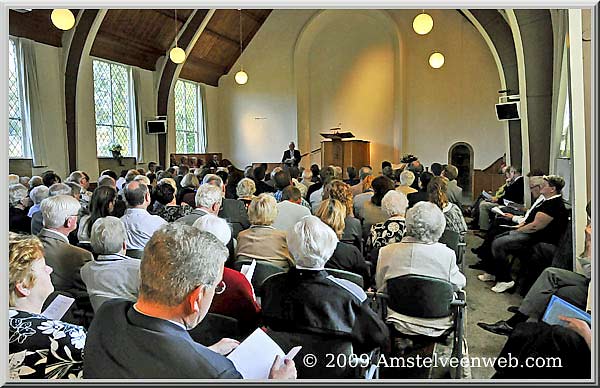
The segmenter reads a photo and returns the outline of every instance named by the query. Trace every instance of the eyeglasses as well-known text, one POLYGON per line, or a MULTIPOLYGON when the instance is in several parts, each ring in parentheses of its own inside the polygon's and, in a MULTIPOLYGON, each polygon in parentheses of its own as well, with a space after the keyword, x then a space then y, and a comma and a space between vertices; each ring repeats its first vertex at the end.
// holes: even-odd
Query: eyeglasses
POLYGON ((216 285, 215 288, 215 294, 218 295, 222 294, 226 289, 226 285, 224 281, 222 281, 216 285))

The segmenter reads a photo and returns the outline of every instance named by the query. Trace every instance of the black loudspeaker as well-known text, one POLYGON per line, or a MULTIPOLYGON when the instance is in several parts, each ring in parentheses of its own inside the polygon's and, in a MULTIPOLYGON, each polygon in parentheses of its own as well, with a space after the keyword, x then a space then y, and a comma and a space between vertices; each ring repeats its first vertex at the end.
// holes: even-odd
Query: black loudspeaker
POLYGON ((505 103, 500 103, 495 105, 496 114, 498 121, 512 120, 516 120, 520 119, 520 102, 507 102, 505 103))

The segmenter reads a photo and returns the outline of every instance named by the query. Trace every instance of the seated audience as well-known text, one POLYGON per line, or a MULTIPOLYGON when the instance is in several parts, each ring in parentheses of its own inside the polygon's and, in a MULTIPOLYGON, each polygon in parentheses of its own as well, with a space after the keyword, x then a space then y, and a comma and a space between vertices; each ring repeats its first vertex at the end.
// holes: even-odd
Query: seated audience
POLYGON ((157 202, 163 205, 156 214, 168 222, 173 222, 191 213, 195 208, 188 206, 184 201, 181 206, 177 204, 176 196, 176 192, 172 185, 166 181, 162 181, 157 186, 155 192, 155 198, 157 202))
POLYGON ((50 170, 43 172, 42 174, 42 178, 44 186, 49 187, 56 183, 61 183, 62 181, 60 177, 54 171, 50 170))
POLYGON ((273 196, 266 193, 264 193, 253 199, 248 209, 248 215, 251 225, 249 229, 243 231, 238 234, 236 252, 235 250, 236 260, 247 259, 255 259, 259 261, 266 261, 270 263, 281 267, 288 270, 294 263, 287 246, 286 235, 284 231, 274 229, 272 225, 277 216, 277 203, 273 196))
POLYGON ((395 190, 400 192, 407 196, 418 191, 411 187, 415 179, 415 174, 408 170, 403 170, 400 174, 399 178, 400 184, 395 190))
POLYGON ((256 190, 255 195, 259 195, 266 192, 273 192, 275 191, 273 187, 269 185, 264 181, 265 177, 265 169, 262 165, 258 167, 253 170, 253 179, 256 186, 256 190))
POLYGON ((371 167, 367 166, 364 166, 360 168, 359 173, 359 182, 351 186, 351 190, 353 197, 355 197, 359 194, 363 194, 366 190, 363 186, 364 179, 365 180, 368 176, 372 176, 372 171, 371 167))
POLYGON ((85 308, 89 306, 89 300, 86 287, 81 279, 80 270, 83 265, 92 259, 92 254, 86 250, 69 244, 68 235, 77 228, 78 215, 81 205, 75 198, 65 195, 56 195, 48 198, 42 202, 41 210, 44 227, 38 235, 44 247, 46 263, 54 269, 51 275, 52 283, 57 291, 66 292, 75 298, 78 307, 85 308))
POLYGON ((272 225, 274 229, 285 231, 292 227, 297 222, 304 217, 311 214, 309 209, 306 207, 301 205, 301 194, 299 189, 289 184, 287 187, 283 189, 281 202, 277 203, 277 215, 272 225))
POLYGON ((14 174, 9 174, 8 179, 8 184, 9 186, 15 184, 19 184, 20 182, 20 178, 18 175, 14 174))
POLYGON ((522 204, 524 203, 524 180, 518 168, 509 165, 506 170, 506 184, 501 196, 494 196, 489 200, 481 201, 479 204, 479 216, 478 220, 479 228, 483 231, 487 231, 490 226, 490 210, 494 207, 498 206, 499 202, 501 204, 507 205, 506 201, 522 204))
POLYGON ((116 190, 112 187, 108 186, 102 186, 95 189, 91 198, 89 209, 91 214, 81 217, 79 224, 77 235, 79 242, 89 242, 90 240, 92 226, 97 219, 113 215, 113 213, 115 206, 117 194, 116 190))
POLYGON ((8 355, 9 379, 74 379, 82 377, 83 358, 83 350, 86 339, 85 328, 56 320, 49 319, 41 315, 43 304, 54 290, 51 279, 52 268, 45 263, 43 245, 37 237, 29 235, 20 235, 9 233, 9 303, 8 334, 9 350, 8 355))
POLYGON ((348 166, 346 169, 348 177, 348 179, 343 181, 350 186, 356 185, 356 184, 360 183, 360 181, 357 177, 357 172, 354 166, 348 166))
POLYGON ((245 179, 240 180, 236 188, 237 199, 243 203, 246 210, 247 210, 251 202, 254 197, 254 193, 256 192, 256 185, 253 180, 248 178, 243 178, 245 179))
POLYGON ((402 192, 394 190, 390 190, 384 196, 381 202, 381 206, 388 217, 386 221, 372 225, 366 245, 366 251, 370 256, 372 262, 376 263, 379 249, 387 245, 400 242, 404 236, 405 230, 405 216, 408 205, 408 201, 406 197, 402 192))
MULTIPOLYGON (((406 232, 401 242, 388 245, 380 249, 375 279, 377 290, 383 292, 387 292, 387 280, 405 275, 415 274, 433 277, 445 280, 451 283, 458 289, 462 289, 466 283, 466 278, 460 271, 456 263, 456 257, 454 251, 438 241, 446 226, 446 220, 441 210, 434 204, 427 202, 420 202, 406 212, 406 232)), ((424 335, 437 338, 452 326, 452 317, 436 318, 428 319, 412 317, 400 314, 388 308, 387 322, 392 324, 397 331, 410 335, 424 335)))
POLYGON ((388 216, 381 207, 381 203, 382 199, 387 192, 394 189, 394 182, 385 176, 379 176, 373 180, 372 185, 373 191, 373 195, 370 200, 365 202, 363 210, 361 211, 363 232, 363 239, 366 240, 370 233, 372 226, 376 224, 387 220, 388 216))
POLYGON ((27 188, 23 185, 18 183, 9 186, 9 230, 13 232, 29 234, 31 230, 31 220, 28 216, 28 212, 26 206, 28 194, 27 188))
POLYGON ((443 177, 434 177, 428 185, 429 201, 438 206, 442 211, 446 219, 446 229, 458 233, 462 236, 465 235, 468 229, 460 208, 455 203, 449 202, 447 195, 448 180, 443 177))
POLYGON ((29 196, 33 203, 33 206, 30 207, 28 211, 28 215, 31 219, 35 213, 40 211, 41 202, 49 196, 49 188, 44 185, 34 187, 29 193, 29 196))
POLYGON ((154 232, 167 222, 164 219, 156 215, 151 214, 146 210, 150 202, 150 194, 148 188, 145 184, 135 181, 133 181, 124 186, 124 194, 128 207, 121 220, 127 232, 127 249, 143 249, 151 237, 154 232))
POLYGON ((330 276, 324 268, 327 261, 333 254, 338 242, 334 231, 314 216, 307 216, 295 225, 287 234, 289 246, 297 265, 286 273, 271 277, 263 285, 262 308, 263 322, 271 329, 277 331, 311 333, 346 338, 352 342, 354 353, 359 354, 380 347, 386 347, 389 340, 388 331, 385 325, 369 306, 365 292, 352 282, 330 276))
POLYGON ((316 183, 320 181, 320 169, 318 165, 317 164, 313 164, 310 166, 311 178, 312 179, 310 179, 312 183, 316 183))
MULTIPOLYGON (((48 192, 48 196, 51 197, 59 195, 65 195, 70 196, 74 198, 80 202, 78 196, 73 195, 73 191, 68 184, 60 183, 56 183, 49 187, 48 192)), ((39 234, 43 227, 43 218, 41 212, 35 212, 31 218, 31 233, 35 235, 39 234)), ((73 239, 73 235, 69 235, 69 240, 75 244, 77 239, 73 239)), ((85 213, 80 209, 79 216, 85 213)))
POLYGON ((427 189, 430 182, 434 175, 429 172, 424 172, 420 174, 418 181, 419 189, 417 192, 406 195, 409 202, 409 208, 413 207, 417 203, 423 201, 428 201, 429 195, 427 189))
POLYGON ((324 187, 328 185, 331 181, 335 179, 335 171, 333 166, 329 166, 321 171, 320 176, 320 181, 312 185, 307 192, 307 197, 310 203, 312 213, 316 212, 320 203, 323 198, 323 191, 324 187))
POLYGON ((341 241, 351 244, 357 247, 361 253, 363 248, 362 229, 360 220, 354 217, 354 200, 350 186, 340 180, 335 180, 326 186, 323 195, 324 198, 329 198, 338 200, 345 206, 346 212, 344 223, 345 225, 341 241))
POLYGON ((435 176, 441 176, 443 170, 443 166, 439 163, 435 162, 430 166, 431 173, 435 176))
POLYGON ((248 228, 250 225, 247 212, 243 204, 239 200, 224 198, 226 188, 223 180, 218 175, 212 174, 207 174, 203 180, 203 184, 210 184, 220 188, 222 192, 221 204, 219 210, 218 216, 225 219, 233 228, 233 235, 235 239, 241 231, 248 228))
MULTIPOLYGON (((369 268, 358 248, 350 244, 338 241, 336 248, 332 255, 325 264, 325 268, 330 268, 339 269, 355 273, 363 277, 365 288, 367 288, 370 280, 370 273, 369 268)), ((332 228, 339 240, 342 236, 345 225, 344 220, 346 213, 345 207, 340 201, 330 198, 322 201, 320 206, 315 215, 324 223, 332 228)))
POLYGON ((300 169, 296 166, 292 166, 288 168, 288 172, 290 176, 291 180, 293 186, 299 189, 301 193, 301 198, 302 198, 306 197, 308 190, 308 186, 307 186, 299 181, 300 173, 300 169))
POLYGON ((106 175, 103 175, 98 178, 97 184, 97 188, 98 187, 106 186, 114 188, 116 191, 116 183, 115 179, 110 176, 106 175))
POLYGON ((364 191, 358 194, 353 197, 353 201, 354 215, 357 219, 361 220, 365 217, 363 216, 365 203, 371 200, 373 193, 372 183, 375 177, 371 175, 365 177, 362 182, 362 187, 364 191))
POLYGON ((202 184, 197 191, 195 199, 196 207, 191 213, 177 220, 176 222, 185 224, 191 226, 199 218, 207 214, 212 214, 217 215, 220 209, 222 197, 222 191, 219 187, 208 184, 202 184))
POLYGON ((456 180, 458 176, 458 170, 455 166, 451 165, 446 165, 442 171, 441 176, 448 179, 447 186, 447 193, 448 201, 452 203, 457 205, 460 210, 462 203, 462 188, 459 187, 456 180))
MULTIPOLYGON (((174 223, 164 226, 156 232, 146 246, 140 270, 141 274, 138 302, 120 300, 106 301, 98 311, 91 325, 85 348, 84 377, 92 379, 102 378, 119 379, 238 379, 242 377, 231 361, 224 357, 240 344, 233 339, 224 339, 209 348, 194 342, 187 331, 192 329, 202 321, 209 309, 215 294, 223 291, 222 275, 228 252, 223 243, 210 233, 202 232, 191 226, 174 223)), ((277 379, 295 378, 295 368, 292 360, 287 360, 279 367, 280 358, 276 357, 269 377, 277 379)))
POLYGON ((29 185, 28 189, 30 190, 38 186, 43 185, 43 180, 41 176, 40 176, 34 175, 36 176, 32 176, 28 183, 29 183, 29 185))
POLYGON ((525 250, 532 247, 535 243, 544 242, 557 245, 565 228, 567 213, 561 192, 565 182, 562 177, 556 175, 544 176, 540 192, 544 197, 543 201, 529 213, 528 218, 519 224, 517 228, 498 236, 492 243, 493 267, 492 273, 485 273, 478 276, 481 281, 497 281, 491 291, 502 293, 514 287, 515 283, 512 279, 511 272, 511 264, 508 255, 521 253, 525 250))
POLYGON ((89 177, 86 172, 80 171, 74 171, 68 177, 65 182, 72 182, 77 184, 81 186, 81 195, 80 200, 82 203, 82 207, 85 209, 89 203, 91 198, 92 192, 88 191, 89 185, 89 177))
POLYGON ((138 295, 140 266, 140 260, 125 256, 127 234, 121 221, 117 217, 108 216, 96 220, 92 226, 91 235, 91 245, 93 250, 98 256, 92 261, 85 264, 81 269, 81 277, 86 286, 93 309, 97 311, 104 302, 113 299, 123 299, 135 301, 138 295))
MULTIPOLYGON (((215 296, 208 312, 219 314, 237 319, 241 326, 248 332, 257 327, 260 314, 260 307, 256 301, 253 289, 251 284, 245 276, 238 271, 225 267, 223 273, 223 282, 226 286, 223 292, 215 296)), ((220 240, 224 245, 228 245, 231 239, 231 229, 225 220, 216 216, 210 214, 196 220, 193 226, 201 231, 208 232, 212 234, 220 240)))

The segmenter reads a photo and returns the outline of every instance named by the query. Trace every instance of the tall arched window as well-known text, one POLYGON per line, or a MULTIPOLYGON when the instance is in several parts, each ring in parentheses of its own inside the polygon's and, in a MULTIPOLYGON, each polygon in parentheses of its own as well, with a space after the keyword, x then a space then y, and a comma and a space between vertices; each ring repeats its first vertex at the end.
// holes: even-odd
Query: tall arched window
POLYGON ((27 138, 25 133, 26 127, 23 122, 24 100, 22 85, 22 76, 20 68, 20 61, 18 53, 17 44, 13 39, 9 39, 9 77, 8 88, 9 118, 8 127, 9 131, 8 150, 10 158, 21 158, 28 157, 28 149, 27 138))
POLYGON ((178 80, 175 87, 176 141, 176 153, 201 153, 205 152, 205 132, 203 115, 202 92, 200 85, 194 82, 178 80))

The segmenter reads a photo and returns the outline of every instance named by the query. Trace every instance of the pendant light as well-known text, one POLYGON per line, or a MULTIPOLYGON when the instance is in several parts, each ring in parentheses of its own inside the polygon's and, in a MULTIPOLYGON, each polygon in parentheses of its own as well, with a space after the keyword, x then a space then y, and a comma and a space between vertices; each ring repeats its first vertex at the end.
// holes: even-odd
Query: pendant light
MULTIPOLYGON (((248 80, 248 76, 246 72, 243 70, 243 66, 241 64, 240 66, 240 71, 238 71, 235 75, 235 80, 237 84, 242 85, 246 84, 248 80)), ((243 45, 242 24, 242 11, 243 10, 239 9, 239 16, 240 38, 240 59, 243 51, 243 45)))
POLYGON ((185 61, 186 57, 185 51, 179 47, 178 46, 177 40, 178 32, 178 28, 177 9, 175 9, 175 32, 176 30, 175 39, 175 47, 170 50, 169 56, 172 61, 177 64, 181 64, 185 61))
POLYGON ((445 62, 445 58, 443 54, 439 52, 435 52, 430 55, 429 60, 429 64, 432 68, 437 69, 441 68, 444 64, 445 62))
POLYGON ((423 11, 423 12, 415 17, 413 21, 413 29, 417 34, 421 35, 425 35, 429 33, 432 29, 434 24, 432 17, 423 11))
POLYGON ((51 14, 51 20, 54 25, 58 28, 62 30, 70 30, 74 26, 75 22, 75 18, 72 12, 68 9, 54 9, 51 14))

